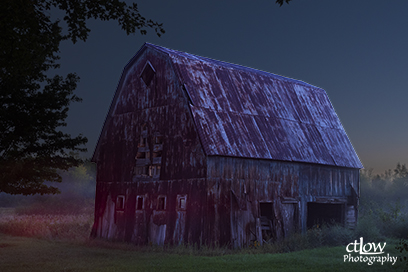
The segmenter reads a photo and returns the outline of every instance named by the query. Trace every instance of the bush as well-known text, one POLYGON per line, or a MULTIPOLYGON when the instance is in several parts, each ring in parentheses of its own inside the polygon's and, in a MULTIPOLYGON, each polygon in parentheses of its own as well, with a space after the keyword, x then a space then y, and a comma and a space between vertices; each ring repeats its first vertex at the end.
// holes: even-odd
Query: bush
POLYGON ((356 230, 355 231, 355 237, 364 237, 364 238, 373 242, 379 242, 384 240, 386 238, 381 235, 380 230, 377 226, 378 221, 377 219, 376 221, 374 216, 366 216, 359 219, 356 230))
POLYGON ((346 245, 348 244, 355 239, 356 235, 355 235, 354 231, 339 225, 334 225, 329 227, 325 227, 323 231, 324 233, 324 240, 323 244, 327 246, 337 246, 346 245))
POLYGON ((326 225, 322 226, 315 226, 311 229, 310 229, 305 233, 295 233, 281 240, 270 243, 264 244, 263 251, 271 253, 283 253, 297 251, 307 249, 316 248, 324 246, 342 246, 346 245, 354 240, 356 236, 354 231, 339 225, 326 225))

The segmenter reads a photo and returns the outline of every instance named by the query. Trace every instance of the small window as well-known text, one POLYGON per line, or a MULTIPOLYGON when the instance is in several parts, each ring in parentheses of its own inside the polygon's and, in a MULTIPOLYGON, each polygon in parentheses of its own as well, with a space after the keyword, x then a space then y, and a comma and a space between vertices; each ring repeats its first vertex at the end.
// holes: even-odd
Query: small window
POLYGON ((157 144, 162 144, 163 142, 163 136, 159 135, 156 135, 154 138, 154 143, 157 144))
POLYGON ((136 203, 136 210, 143 210, 144 208, 144 196, 137 196, 136 203))
POLYGON ((155 70, 154 69, 150 63, 149 60, 145 65, 145 66, 141 74, 141 77, 144 82, 147 85, 145 86, 149 86, 155 74, 155 70))
POLYGON ((182 211, 186 210, 187 204, 187 196, 185 195, 178 195, 177 198, 177 209, 180 210, 184 210, 182 211))
POLYGON ((161 158, 162 156, 162 151, 157 151, 159 152, 153 152, 153 159, 156 158, 161 158))
POLYGON ((164 196, 159 196, 158 199, 157 206, 157 210, 165 210, 166 208, 166 197, 164 196))
POLYGON ((147 146, 147 138, 142 136, 140 138, 139 146, 137 147, 143 147, 147 146))
POLYGON ((149 166, 149 176, 152 177, 156 177, 160 175, 160 166, 156 165, 151 165, 153 166, 149 166))
POLYGON ((179 209, 184 210, 186 209, 186 199, 184 198, 180 198, 179 201, 179 209))
POLYGON ((140 176, 147 176, 148 171, 148 167, 146 166, 137 166, 134 171, 135 175, 140 176))
POLYGON ((121 211, 123 211, 125 207, 125 197, 123 195, 119 195, 118 197, 117 195, 116 202, 116 210, 121 211))
POLYGON ((147 141, 148 131, 147 124, 144 124, 141 129, 141 133, 140 138, 139 147, 143 147, 147 146, 147 141))
POLYGON ((146 153, 148 152, 138 152, 136 158, 139 159, 145 159, 146 157, 146 153))

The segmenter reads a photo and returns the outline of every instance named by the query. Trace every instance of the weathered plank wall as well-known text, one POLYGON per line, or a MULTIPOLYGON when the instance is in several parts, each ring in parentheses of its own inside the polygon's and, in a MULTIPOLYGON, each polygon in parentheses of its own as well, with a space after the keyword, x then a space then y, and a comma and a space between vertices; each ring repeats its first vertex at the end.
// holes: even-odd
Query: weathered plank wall
POLYGON ((206 185, 205 179, 192 179, 188 180, 174 180, 150 182, 124 183, 102 183, 98 184, 99 204, 96 214, 97 221, 94 226, 93 233, 94 236, 108 239, 133 242, 137 244, 160 244, 199 243, 203 238, 203 230, 205 214, 205 206, 204 206, 206 195, 205 189, 206 185), (116 201, 119 196, 124 196, 125 200, 124 210, 119 209, 116 201), (185 207, 180 208, 178 201, 180 196, 186 197, 185 207), (165 205, 164 209, 159 208, 159 197, 165 197, 165 205), (143 197, 143 208, 138 210, 137 203, 138 197, 143 197))
MULTIPOLYGON (((208 205, 208 222, 214 226, 214 231, 209 239, 215 241, 222 240, 221 234, 231 237, 230 243, 238 248, 248 244, 253 240, 259 239, 256 235, 256 219, 260 217, 260 203, 272 203, 274 217, 273 224, 274 231, 273 236, 277 238, 286 236, 296 230, 306 230, 307 218, 307 202, 317 202, 344 201, 340 203, 349 206, 349 210, 356 209, 349 199, 352 195, 351 186, 358 192, 358 181, 359 173, 358 169, 344 168, 312 164, 223 157, 208 157, 207 167, 208 191, 207 197, 208 205), (226 212, 231 216, 225 216, 226 212)), ((356 215, 349 212, 349 216, 356 215)))
POLYGON ((128 182, 133 180, 133 169, 135 165, 135 158, 143 128, 147 126, 149 145, 152 146, 152 134, 158 133, 164 136, 163 154, 161 158, 164 162, 160 179, 165 180, 196 177, 203 177, 207 174, 204 169, 205 157, 196 132, 187 103, 187 98, 180 82, 178 82, 170 61, 166 58, 158 56, 162 53, 146 49, 138 58, 135 63, 130 63, 131 69, 123 75, 112 105, 106 120, 107 124, 101 134, 97 149, 96 160, 98 167, 97 181, 103 182, 128 182), (140 76, 142 69, 148 60, 156 70, 155 75, 149 86, 146 86, 140 76))
MULTIPOLYGON (((197 241, 201 239, 201 209, 206 197, 203 182, 206 175, 206 159, 198 138, 187 102, 188 98, 180 82, 178 82, 170 62, 157 51, 146 50, 140 54, 135 63, 129 63, 121 80, 106 121, 106 125, 100 136, 98 152, 95 156, 97 164, 97 185, 93 236, 144 243, 177 243, 181 241, 197 241), (162 135, 160 167, 159 176, 135 175, 136 158, 140 145, 140 139, 143 134, 147 134, 145 150, 149 157, 155 146, 154 135, 162 135), (155 73, 149 85, 146 85, 140 76, 147 61, 154 67, 155 73), (175 210, 175 203, 179 195, 187 195, 186 210, 175 210), (157 202, 160 195, 166 196, 166 209, 158 211, 157 202), (137 196, 144 196, 144 211, 135 210, 137 196), (124 196, 125 206, 123 210, 118 210, 116 203, 118 196, 124 196), (186 216, 187 210, 192 216, 186 216)), ((148 157, 145 161, 154 159, 148 157)))

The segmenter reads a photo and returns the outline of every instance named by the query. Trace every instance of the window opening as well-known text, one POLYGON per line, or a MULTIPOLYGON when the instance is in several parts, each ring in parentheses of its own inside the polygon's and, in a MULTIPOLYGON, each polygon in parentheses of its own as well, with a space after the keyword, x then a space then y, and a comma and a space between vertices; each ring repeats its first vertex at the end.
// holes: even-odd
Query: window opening
POLYGON ((164 196, 160 196, 158 197, 157 210, 165 210, 166 208, 166 197, 164 196))
POLYGON ((153 158, 163 157, 162 156, 162 151, 160 150, 161 151, 153 152, 153 158))
POLYGON ((147 138, 142 136, 141 135, 140 144, 139 142, 139 147, 146 147, 147 145, 147 138))
POLYGON ((160 174, 160 166, 158 165, 151 165, 153 166, 149 166, 149 176, 154 177, 159 176, 160 174))
POLYGON ((163 136, 159 135, 156 135, 154 138, 154 143, 157 144, 162 144, 163 142, 163 136))
POLYGON ((148 152, 138 152, 136 158, 139 159, 145 159, 146 157, 146 153, 148 152))
POLYGON ((135 167, 135 175, 138 175, 147 176, 148 172, 148 167, 144 166, 139 166, 135 167))
POLYGON ((137 196, 136 205, 136 210, 143 210, 144 208, 144 196, 137 196))
POLYGON ((147 124, 144 124, 142 127, 140 138, 139 147, 143 147, 147 146, 147 137, 148 133, 147 124))
POLYGON ((186 210, 186 204, 187 196, 183 195, 184 196, 178 195, 177 198, 177 206, 178 210, 186 210))
POLYGON ((147 85, 145 86, 149 86, 155 74, 155 71, 153 67, 152 66, 149 61, 147 61, 143 70, 141 74, 141 77, 144 82, 147 85))
POLYGON ((125 197, 123 195, 119 195, 118 197, 117 195, 116 202, 116 210, 120 210, 118 211, 124 210, 125 204, 125 197))
POLYGON ((150 172, 149 173, 150 158, 151 154, 148 145, 148 131, 147 124, 144 124, 141 129, 140 142, 138 143, 138 147, 137 152, 135 157, 136 163, 134 170, 134 174, 137 176, 148 176, 150 172))
POLYGON ((147 126, 145 123, 142 127, 141 132, 140 140, 136 154, 136 164, 134 170, 134 174, 138 176, 146 176, 156 178, 160 178, 161 168, 161 164, 163 145, 163 136, 156 132, 152 135, 152 138, 149 138, 147 126), (152 144, 149 149, 149 143, 152 144))

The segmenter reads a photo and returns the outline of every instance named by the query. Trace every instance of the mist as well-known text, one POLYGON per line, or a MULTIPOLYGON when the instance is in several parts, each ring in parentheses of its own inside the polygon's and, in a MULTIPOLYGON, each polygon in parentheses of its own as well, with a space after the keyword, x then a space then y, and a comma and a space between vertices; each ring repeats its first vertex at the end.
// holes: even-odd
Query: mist
POLYGON ((50 182, 44 182, 44 185, 56 187, 60 190, 60 194, 50 195, 34 195, 30 196, 16 195, 11 195, 3 193, 0 193, 0 207, 16 208, 16 213, 23 214, 73 214, 92 213, 94 208, 95 191, 96 183, 96 168, 94 164, 88 161, 87 161, 81 165, 59 173, 62 178, 62 183, 50 182))
POLYGON ((358 227, 370 229, 370 232, 374 239, 380 239, 384 237, 406 238, 408 233, 408 227, 406 223, 408 219, 408 170, 405 164, 398 163, 395 169, 386 171, 382 174, 373 175, 374 169, 361 170, 360 175, 360 192, 359 215, 359 220, 358 227))

